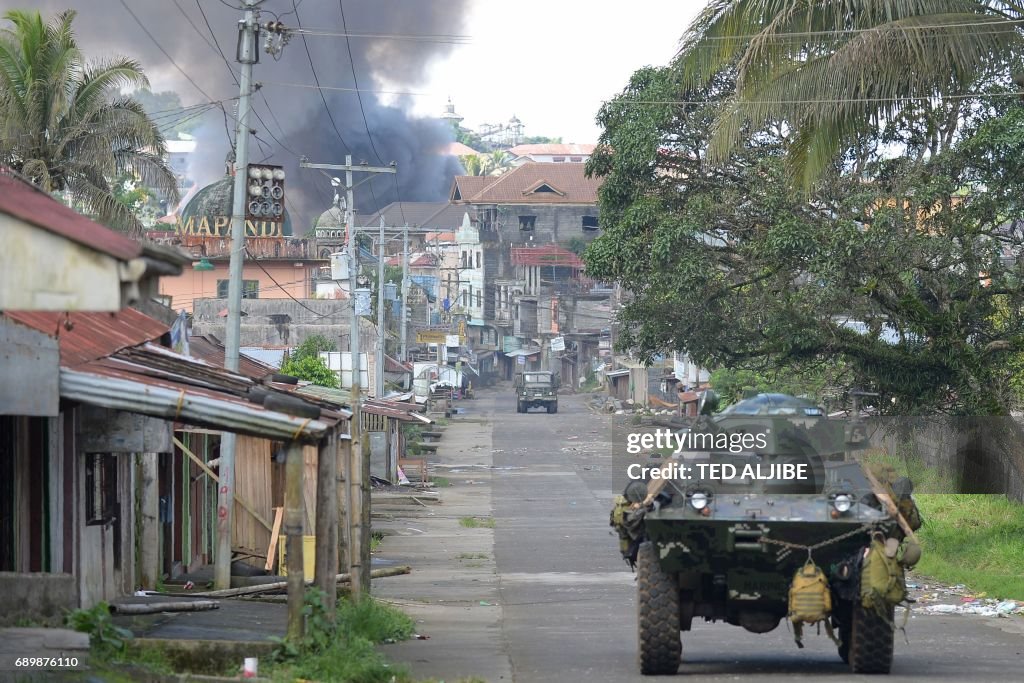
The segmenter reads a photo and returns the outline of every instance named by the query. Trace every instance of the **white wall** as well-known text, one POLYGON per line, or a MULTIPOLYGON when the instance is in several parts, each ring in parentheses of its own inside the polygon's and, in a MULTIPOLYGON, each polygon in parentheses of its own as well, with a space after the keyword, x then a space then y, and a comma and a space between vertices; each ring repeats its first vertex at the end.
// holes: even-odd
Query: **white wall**
POLYGON ((87 311, 119 311, 122 307, 118 260, 5 214, 0 214, 0 234, 4 234, 4 248, 0 256, 0 310, 87 311))

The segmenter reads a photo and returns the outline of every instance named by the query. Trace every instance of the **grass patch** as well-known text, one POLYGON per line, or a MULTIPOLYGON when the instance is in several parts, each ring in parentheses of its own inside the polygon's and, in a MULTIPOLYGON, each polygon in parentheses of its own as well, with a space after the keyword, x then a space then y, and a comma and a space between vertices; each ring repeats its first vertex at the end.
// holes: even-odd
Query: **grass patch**
POLYGON ((448 487, 452 486, 451 482, 449 479, 442 477, 438 477, 434 476, 431 481, 434 485, 434 486, 439 488, 444 487, 448 487))
POLYGON ((102 679, 116 682, 138 680, 174 672, 169 658, 161 651, 154 648, 132 646, 133 636, 131 631, 114 624, 108 603, 101 602, 89 609, 77 609, 69 612, 66 618, 67 626, 77 631, 87 633, 90 639, 89 664, 95 672, 103 675, 102 679))
POLYGON ((384 534, 380 532, 372 532, 371 535, 370 547, 371 553, 377 551, 383 543, 384 538, 384 534))
POLYGON ((274 654, 275 663, 269 672, 273 681, 290 682, 299 679, 322 681, 345 681, 351 683, 408 683, 412 680, 406 668, 389 664, 385 657, 375 649, 375 644, 407 639, 414 633, 414 622, 400 610, 366 596, 356 603, 346 599, 339 600, 334 623, 327 619, 323 605, 323 593, 315 589, 308 589, 305 598, 306 634, 299 642, 280 640, 274 654))
POLYGON ((460 525, 466 528, 495 528, 495 520, 491 517, 464 517, 460 519, 460 525))
POLYGON ((489 559, 489 555, 485 553, 461 553, 455 557, 460 560, 484 560, 489 559))
POLYGON ((976 591, 983 591, 990 597, 1024 600, 1024 507, 1000 495, 970 494, 925 494, 915 496, 925 523, 918 532, 923 548, 923 555, 915 571, 945 583, 961 583, 976 591))
POLYGON ((950 493, 959 489, 957 479, 950 473, 924 464, 921 458, 911 453, 889 454, 875 451, 866 453, 863 459, 877 471, 877 467, 890 468, 896 476, 907 476, 914 482, 915 496, 924 524, 917 532, 922 544, 922 558, 914 571, 944 583, 963 584, 976 592, 984 592, 990 597, 1024 600, 1024 506, 999 495, 950 493))

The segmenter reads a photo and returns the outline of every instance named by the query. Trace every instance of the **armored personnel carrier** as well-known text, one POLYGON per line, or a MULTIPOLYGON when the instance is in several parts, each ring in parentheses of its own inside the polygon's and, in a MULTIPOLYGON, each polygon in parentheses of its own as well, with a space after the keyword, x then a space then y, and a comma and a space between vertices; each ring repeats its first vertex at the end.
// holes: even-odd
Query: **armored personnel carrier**
POLYGON ((639 665, 643 675, 676 674, 682 660, 681 634, 690 630, 694 619, 728 622, 756 633, 770 632, 787 618, 801 648, 803 626, 821 624, 854 673, 888 673, 892 663, 896 605, 906 600, 904 568, 914 565, 921 554, 913 532, 920 524, 910 482, 859 464, 851 452, 867 447, 866 429, 859 420, 832 420, 813 402, 781 394, 762 394, 747 398, 712 416, 717 399, 710 391, 703 395, 695 424, 677 433, 678 442, 691 445, 655 462, 646 481, 632 480, 615 502, 610 521, 619 533, 622 556, 637 570, 639 665), (714 445, 706 451, 691 448, 701 442, 714 445), (795 471, 805 476, 786 478, 795 471))

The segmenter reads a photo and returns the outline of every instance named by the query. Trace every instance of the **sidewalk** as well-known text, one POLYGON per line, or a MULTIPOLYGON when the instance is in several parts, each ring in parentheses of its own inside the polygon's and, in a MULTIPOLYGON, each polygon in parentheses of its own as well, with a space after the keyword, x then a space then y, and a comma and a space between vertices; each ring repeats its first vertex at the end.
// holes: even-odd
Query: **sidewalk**
POLYGON ((419 634, 429 638, 383 646, 383 652, 394 662, 407 665, 415 677, 454 681, 464 677, 477 677, 493 683, 512 680, 512 672, 502 633, 502 613, 494 554, 494 530, 485 526, 467 529, 459 521, 464 518, 478 518, 483 524, 492 519, 491 485, 492 465, 491 419, 494 390, 480 391, 477 399, 458 402, 465 412, 453 418, 444 432, 437 455, 431 458, 437 476, 449 480, 452 486, 440 488, 441 504, 426 506, 373 505, 373 528, 388 533, 376 557, 413 566, 413 574, 388 581, 374 581, 374 597, 394 603, 416 621, 419 634))

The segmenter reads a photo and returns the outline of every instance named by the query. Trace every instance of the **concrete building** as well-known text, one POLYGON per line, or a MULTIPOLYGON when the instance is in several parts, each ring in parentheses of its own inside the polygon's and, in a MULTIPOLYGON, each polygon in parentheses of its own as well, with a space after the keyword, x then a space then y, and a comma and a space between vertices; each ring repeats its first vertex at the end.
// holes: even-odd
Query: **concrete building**
MULTIPOLYGON (((220 180, 198 191, 177 216, 174 231, 153 231, 147 236, 156 242, 181 248, 192 256, 192 266, 179 275, 162 278, 159 290, 165 304, 177 310, 192 312, 194 301, 205 298, 227 299, 228 273, 231 247, 230 223, 234 178, 226 176, 220 180)), ((318 282, 329 279, 329 246, 319 246, 316 239, 293 237, 291 220, 286 211, 283 223, 246 221, 246 260, 243 266, 243 297, 255 299, 307 299, 316 296, 318 282)))
MULTIPOLYGON (((500 340, 500 373, 509 378, 517 370, 545 368, 567 373, 566 381, 575 382, 579 373, 575 368, 582 349, 575 335, 574 297, 598 286, 582 276, 582 262, 577 254, 599 233, 598 198, 599 179, 586 177, 583 163, 536 163, 530 161, 499 177, 456 176, 450 194, 451 203, 473 209, 483 254, 484 296, 483 319, 491 327, 495 341, 500 340), (544 348, 555 335, 565 337, 566 350, 555 355, 531 351, 544 348)), ((603 289, 600 298, 607 299, 611 290, 603 289)))
POLYGON ((570 144, 549 143, 545 144, 520 144, 508 150, 509 154, 513 156, 512 165, 516 167, 529 162, 552 163, 585 163, 593 153, 596 145, 592 144, 570 144))

